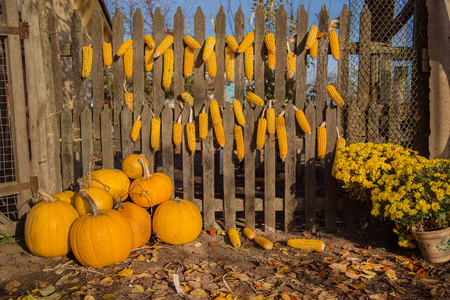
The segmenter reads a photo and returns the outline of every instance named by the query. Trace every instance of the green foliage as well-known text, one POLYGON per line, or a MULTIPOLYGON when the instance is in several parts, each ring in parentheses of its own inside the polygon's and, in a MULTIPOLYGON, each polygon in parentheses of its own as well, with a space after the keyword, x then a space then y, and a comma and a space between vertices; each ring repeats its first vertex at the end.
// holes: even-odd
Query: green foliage
POLYGON ((13 237, 10 235, 0 230, 0 244, 8 244, 12 242, 13 237))

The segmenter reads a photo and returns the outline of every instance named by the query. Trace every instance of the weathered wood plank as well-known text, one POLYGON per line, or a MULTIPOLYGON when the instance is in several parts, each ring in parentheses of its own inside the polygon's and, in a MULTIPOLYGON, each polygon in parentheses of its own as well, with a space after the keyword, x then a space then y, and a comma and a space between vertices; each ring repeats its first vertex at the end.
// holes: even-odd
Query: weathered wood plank
MULTIPOLYGON (((181 98, 181 93, 184 92, 184 75, 183 71, 184 65, 184 44, 183 40, 185 32, 185 18, 180 6, 177 11, 174 17, 174 81, 174 95, 175 103, 178 101, 183 102, 181 98)), ((180 106, 175 104, 173 109, 173 117, 176 118, 178 117, 181 111, 180 106)))
POLYGON ((93 19, 93 32, 92 43, 93 53, 92 74, 92 78, 93 112, 93 130, 95 139, 100 139, 101 135, 100 120, 100 115, 102 112, 103 106, 105 101, 104 96, 105 93, 104 88, 105 81, 104 80, 104 67, 102 51, 103 43, 103 18, 101 14, 100 9, 96 9, 93 19))
POLYGON ((108 105, 104 105, 103 110, 100 117, 101 124, 100 129, 101 127, 101 134, 102 164, 103 168, 110 169, 114 168, 114 151, 113 143, 111 121, 112 123, 112 112, 108 105))
POLYGON ((121 117, 121 138, 122 154, 122 158, 125 158, 134 152, 132 150, 133 143, 131 139, 131 135, 132 123, 133 122, 131 112, 127 107, 125 103, 122 108, 121 117))
MULTIPOLYGON (((345 3, 340 14, 339 38, 343 41, 340 43, 341 55, 340 59, 338 62, 338 77, 337 88, 344 102, 348 104, 348 98, 349 62, 349 52, 348 47, 350 39, 350 13, 347 8, 345 3)), ((337 107, 337 122, 338 126, 341 126, 341 121, 343 118, 343 110, 337 107)), ((341 134, 344 134, 344 130, 341 130, 341 134)))
MULTIPOLYGON (((215 220, 214 201, 213 203, 214 195, 214 188, 215 180, 214 176, 215 172, 214 157, 213 130, 212 125, 210 121, 208 121, 208 135, 206 139, 202 141, 202 152, 203 174, 203 207, 204 229, 215 229, 215 220)), ((205 112, 209 111, 209 102, 205 104, 205 112)))
POLYGON ((295 203, 294 203, 296 188, 296 168, 297 158, 296 154, 297 150, 295 147, 296 127, 295 111, 291 104, 292 102, 290 101, 286 109, 285 117, 285 121, 288 145, 288 151, 287 155, 285 159, 285 188, 284 211, 284 230, 287 232, 293 229, 295 225, 294 221, 295 203))
MULTIPOLYGON (((255 34, 254 51, 255 55, 254 62, 254 82, 255 88, 254 92, 263 99, 265 98, 265 91, 264 87, 265 83, 264 74, 265 64, 266 58, 264 40, 265 30, 265 13, 261 3, 258 2, 256 10, 255 21, 255 34)), ((258 116, 263 108, 261 107, 255 107, 254 110, 255 122, 256 120, 256 116, 258 116)), ((256 151, 256 147, 254 147, 254 151, 256 151)))
MULTIPOLYGON (((234 97, 243 103, 243 100, 245 92, 245 83, 246 77, 245 79, 244 62, 244 53, 236 53, 235 64, 235 72, 234 97)), ((238 10, 235 14, 235 39, 239 44, 245 36, 245 16, 240 5, 238 10)), ((219 101, 219 106, 221 103, 219 101)))
MULTIPOLYGON (((317 58, 317 66, 316 87, 317 91, 316 96, 316 124, 319 125, 325 120, 325 111, 327 99, 327 94, 326 90, 328 69, 328 54, 329 40, 328 35, 320 37, 319 42, 317 58)), ((326 8, 326 5, 322 5, 322 8, 319 14, 319 32, 328 32, 328 27, 329 13, 326 8)))
POLYGON ((66 107, 65 107, 61 116, 61 157, 62 165, 61 163, 62 177, 62 189, 65 190, 71 188, 75 181, 74 174, 74 160, 73 141, 72 118, 72 110, 66 107))
MULTIPOLYGON (((165 100, 165 94, 164 90, 162 86, 163 62, 163 55, 162 55, 155 59, 153 67, 153 92, 154 96, 153 103, 153 110, 155 115, 159 116, 163 108, 165 100)), ((157 7, 154 14, 153 21, 153 37, 155 41, 156 45, 159 45, 165 36, 164 21, 164 17, 161 12, 159 7, 157 7)))
MULTIPOLYGON (((172 182, 175 182, 174 177, 175 168, 174 159, 173 134, 173 111, 169 104, 167 103, 164 108, 161 115, 161 143, 163 170, 163 172, 171 178, 172 182)), ((173 190, 171 200, 174 196, 174 192, 173 190)))
POLYGON ((305 210, 305 224, 307 230, 311 229, 316 223, 316 156, 315 158, 316 150, 316 110, 312 104, 308 104, 307 108, 305 110, 305 115, 311 127, 311 135, 306 134, 305 137, 305 210))
POLYGON ((244 188, 245 200, 245 226, 251 229, 255 229, 255 170, 256 148, 256 139, 255 130, 257 127, 255 124, 255 118, 253 109, 248 105, 244 110, 244 114, 246 123, 243 127, 244 134, 245 156, 244 154, 245 172, 245 184, 244 188))
POLYGON ((135 100, 133 104, 134 108, 133 120, 136 120, 141 112, 143 103, 145 98, 144 91, 144 78, 145 74, 144 67, 144 20, 140 8, 138 7, 135 12, 133 16, 133 31, 132 35, 133 39, 133 73, 132 77, 134 98, 135 100))
POLYGON ((325 178, 323 179, 325 182, 325 228, 327 232, 336 232, 337 228, 336 226, 337 206, 337 183, 335 178, 331 174, 332 167, 334 160, 334 153, 337 136, 336 127, 337 129, 336 118, 336 107, 332 104, 328 106, 326 112, 326 129, 327 135, 326 144, 325 167, 325 178))
POLYGON ((155 170, 154 157, 153 151, 151 147, 150 134, 151 136, 151 125, 152 111, 150 108, 149 104, 144 104, 141 113, 141 119, 142 123, 141 132, 141 153, 148 159, 149 163, 149 169, 152 174, 155 170))
POLYGON ((92 111, 86 106, 85 106, 80 116, 81 136, 82 152, 81 150, 82 160, 82 166, 83 174, 86 174, 93 170, 94 163, 93 156, 93 140, 92 117, 92 111))
POLYGON ((113 112, 114 140, 121 140, 121 126, 120 122, 121 116, 120 116, 124 102, 124 92, 122 87, 124 78, 123 60, 123 56, 119 57, 115 54, 122 44, 124 40, 123 15, 118 7, 116 10, 112 20, 113 35, 112 37, 113 61, 112 67, 113 71, 113 84, 114 88, 113 93, 113 112))
POLYGON ((275 98, 274 106, 276 114, 279 114, 282 108, 285 103, 286 85, 285 74, 286 76, 286 55, 287 47, 286 43, 287 25, 287 17, 284 5, 280 5, 276 15, 276 34, 275 32, 276 40, 276 56, 275 79, 275 83, 274 100, 275 98))
POLYGON ((196 154, 190 152, 187 141, 186 128, 186 124, 188 123, 190 114, 192 109, 189 105, 185 105, 182 112, 183 134, 182 146, 183 170, 183 196, 185 200, 194 201, 194 155, 196 154))
MULTIPOLYGON (((295 99, 294 103, 299 109, 303 109, 306 103, 307 83, 307 51, 305 48, 306 39, 308 31, 308 15, 303 4, 297 15, 297 26, 296 55, 296 64, 295 99)), ((299 134, 302 131, 299 129, 299 134)))
POLYGON ((225 229, 227 230, 235 227, 236 215, 235 206, 235 163, 233 154, 235 149, 234 142, 234 136, 233 132, 234 128, 234 114, 230 102, 225 102, 223 113, 223 124, 226 144, 223 149, 223 167, 224 209, 225 229))
MULTIPOLYGON (((80 116, 82 111, 85 106, 86 102, 85 91, 85 83, 81 77, 82 69, 82 58, 83 36, 82 38, 83 31, 83 27, 81 17, 78 10, 74 10, 72 15, 71 32, 71 45, 72 67, 72 84, 73 106, 73 124, 74 138, 76 139, 80 138, 80 116)), ((43 57, 45 57, 45 53, 43 50, 43 57)))
POLYGON ((224 56, 225 43, 226 27, 226 16, 222 5, 219 10, 216 16, 215 27, 215 31, 216 43, 215 48, 217 67, 217 74, 219 75, 214 78, 214 95, 215 99, 222 99, 227 95, 224 95, 224 76, 221 75, 225 73, 224 56))
MULTIPOLYGON (((197 10, 194 16, 194 38, 203 46, 199 49, 195 50, 194 67, 194 95, 193 93, 194 101, 194 116, 198 116, 198 114, 206 100, 206 96, 205 91, 206 87, 205 72, 205 64, 203 61, 202 56, 204 47, 205 35, 205 16, 200 6, 198 6, 197 10)), ((219 101, 221 99, 216 99, 219 101)))

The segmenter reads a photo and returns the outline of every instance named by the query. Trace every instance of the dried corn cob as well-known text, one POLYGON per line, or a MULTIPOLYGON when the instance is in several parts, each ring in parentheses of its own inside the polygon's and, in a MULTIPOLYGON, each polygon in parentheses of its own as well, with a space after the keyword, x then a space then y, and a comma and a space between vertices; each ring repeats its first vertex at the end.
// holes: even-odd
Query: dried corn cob
POLYGON ((154 39, 149 35, 145 35, 144 38, 144 40, 147 46, 152 49, 154 50, 154 49, 156 45, 154 39))
POLYGON ((225 62, 226 78, 228 82, 234 82, 235 66, 235 52, 229 47, 231 46, 227 46, 225 49, 225 62))
POLYGON ((184 76, 187 77, 192 75, 194 63, 195 54, 195 50, 191 48, 188 46, 185 47, 184 56, 184 76))
POLYGON ((269 103, 269 107, 266 111, 267 127, 267 131, 270 135, 275 134, 275 111, 272 105, 273 100, 270 100, 269 103))
POLYGON ((195 129, 195 125, 193 122, 193 109, 191 108, 190 114, 189 121, 186 125, 186 135, 187 139, 188 147, 192 154, 194 154, 196 149, 196 144, 195 129))
POLYGON ((299 109, 295 106, 293 106, 296 112, 295 113, 296 119, 298 124, 302 131, 306 134, 311 134, 311 128, 309 124, 303 111, 299 109))
POLYGON ((244 235, 249 239, 251 240, 255 238, 256 235, 255 235, 254 231, 247 227, 246 226, 243 230, 244 235))
POLYGON ((258 150, 260 150, 264 148, 266 132, 267 125, 267 121, 266 118, 261 117, 258 121, 257 130, 256 145, 258 150))
POLYGON ((344 102, 342 98, 339 94, 336 89, 333 85, 329 84, 328 86, 327 84, 327 92, 333 102, 338 106, 343 106, 344 104, 344 102))
POLYGON ((282 111, 280 115, 276 117, 275 121, 276 125, 276 131, 278 142, 280 159, 284 162, 285 158, 286 158, 288 149, 287 140, 286 129, 285 125, 284 112, 286 111, 282 111))
POLYGON ((330 46, 332 55, 334 59, 339 60, 340 58, 340 54, 339 39, 335 30, 330 30, 329 35, 330 46))
POLYGON ((245 96, 246 100, 255 105, 256 106, 262 106, 264 105, 264 101, 258 96, 255 93, 251 92, 247 92, 247 94, 245 96))
POLYGON ((116 54, 118 56, 122 56, 126 51, 126 50, 132 46, 133 42, 131 39, 127 39, 127 40, 123 42, 121 46, 119 48, 116 54))
POLYGON ((318 39, 315 39, 313 42, 313 43, 310 49, 310 55, 313 61, 314 61, 318 53, 318 39))
POLYGON ((175 146, 180 145, 182 141, 182 126, 183 128, 181 121, 181 112, 179 115, 176 123, 174 123, 173 128, 173 142, 175 146))
POLYGON ((287 76, 286 74, 287 79, 290 79, 294 77, 295 75, 295 62, 296 64, 295 58, 296 60, 295 53, 293 52, 288 52, 287 55, 286 59, 287 67, 287 76))
POLYGON ((225 146, 225 138, 223 124, 221 119, 219 122, 215 123, 213 123, 213 126, 217 142, 222 148, 225 146))
POLYGON ((130 111, 133 113, 134 109, 134 100, 133 93, 127 92, 125 92, 124 95, 124 99, 125 103, 130 111))
POLYGON ((150 47, 146 45, 145 48, 144 54, 144 58, 145 68, 146 72, 150 72, 152 70, 154 62, 153 54, 154 52, 154 48, 150 48, 150 47))
POLYGON ((192 95, 190 93, 186 92, 182 92, 181 95, 182 99, 187 103, 188 103, 191 108, 194 106, 194 99, 192 95))
POLYGON ((272 54, 271 52, 268 52, 268 66, 270 70, 274 71, 276 66, 276 54, 272 54))
POLYGON ((323 122, 317 129, 317 157, 318 159, 322 159, 325 157, 326 151, 326 143, 327 135, 326 131, 325 122, 323 122))
POLYGON ((241 161, 244 159, 245 153, 244 141, 243 134, 242 126, 238 125, 235 125, 234 130, 234 131, 236 146, 237 158, 238 156, 239 161, 241 161))
POLYGON ((104 65, 109 66, 111 65, 113 60, 112 53, 112 47, 111 43, 103 43, 102 49, 104 65))
POLYGON ((186 45, 194 50, 200 48, 200 44, 192 37, 188 35, 187 35, 185 36, 184 37, 184 41, 186 45))
POLYGON ((337 132, 337 139, 335 149, 335 154, 333 163, 332 168, 331 174, 334 178, 336 174, 336 172, 335 167, 337 159, 338 151, 346 146, 346 140, 340 136, 339 130, 337 126, 336 128, 337 132))
POLYGON ((256 236, 254 239, 256 243, 266 250, 272 250, 273 248, 273 243, 269 240, 262 237, 256 236))
POLYGON ((169 89, 172 83, 173 70, 174 60, 174 55, 173 50, 169 48, 165 51, 163 56, 164 58, 163 74, 162 85, 165 90, 169 89))
POLYGON ((140 130, 142 125, 142 121, 140 120, 141 116, 138 116, 137 120, 134 121, 132 127, 131 135, 131 139, 133 142, 137 140, 139 136, 140 130))
POLYGON ((253 44, 254 38, 254 33, 251 31, 247 33, 247 34, 241 42, 237 51, 239 53, 244 53, 247 48, 248 47, 253 44))
POLYGON ((307 49, 311 48, 314 42, 314 41, 317 37, 318 31, 319 29, 317 25, 311 25, 310 29, 307 35, 306 43, 305 44, 305 48, 307 49))
POLYGON ((211 117, 213 124, 220 122, 222 122, 222 119, 220 114, 220 110, 218 104, 219 103, 215 100, 211 100, 210 105, 210 109, 211 117))
POLYGON ((235 99, 234 101, 233 99, 232 105, 236 120, 239 123, 237 124, 244 125, 245 123, 245 118, 243 112, 241 103, 239 100, 235 99))
POLYGON ((308 250, 323 251, 325 248, 325 244, 324 242, 320 240, 304 239, 290 239, 287 241, 287 245, 293 248, 308 250))
POLYGON ((199 119, 199 138, 203 140, 204 138, 205 140, 208 134, 208 115, 205 111, 205 106, 203 106, 202 111, 199 115, 198 117, 199 119))
POLYGON ((267 33, 265 36, 264 40, 267 50, 273 54, 277 53, 276 52, 275 37, 273 33, 267 33))
POLYGON ((225 38, 227 42, 228 46, 234 52, 238 51, 239 45, 235 39, 234 36, 230 35, 227 35, 225 38))
POLYGON ((92 68, 93 55, 93 51, 92 47, 88 46, 83 46, 82 49, 83 62, 82 63, 82 78, 88 78, 92 68))
POLYGON ((155 50, 153 57, 156 58, 162 55, 173 43, 174 39, 173 35, 167 35, 158 46, 155 50))
POLYGON ((217 68, 216 55, 214 49, 209 56, 206 62, 207 66, 208 75, 212 78, 214 78, 217 74, 217 68))
POLYGON ((130 47, 125 51, 124 55, 123 60, 125 76, 128 78, 131 78, 133 73, 133 49, 134 48, 130 47))
POLYGON ((239 234, 236 228, 232 228, 228 230, 228 235, 230 239, 230 241, 233 246, 233 247, 237 248, 241 247, 241 243, 240 239, 239 234))
POLYGON ((251 45, 249 46, 248 46, 244 52, 245 63, 244 64, 246 76, 249 82, 251 82, 253 79, 253 46, 251 45))
POLYGON ((205 42, 205 44, 202 57, 203 59, 203 61, 207 61, 209 57, 212 53, 214 50, 214 46, 215 48, 216 41, 215 37, 211 36, 208 36, 205 42))
POLYGON ((161 121, 161 120, 162 119, 153 117, 151 121, 151 145, 153 149, 154 152, 158 151, 160 142, 161 121))

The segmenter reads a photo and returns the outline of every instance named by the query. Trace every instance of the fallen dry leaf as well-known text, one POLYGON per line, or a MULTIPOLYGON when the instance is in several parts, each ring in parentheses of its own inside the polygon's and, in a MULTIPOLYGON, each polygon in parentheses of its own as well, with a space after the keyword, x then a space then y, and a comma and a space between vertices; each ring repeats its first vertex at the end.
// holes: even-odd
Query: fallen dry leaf
POLYGON ((131 293, 142 293, 144 292, 144 288, 140 285, 138 285, 136 284, 131 291, 131 293))

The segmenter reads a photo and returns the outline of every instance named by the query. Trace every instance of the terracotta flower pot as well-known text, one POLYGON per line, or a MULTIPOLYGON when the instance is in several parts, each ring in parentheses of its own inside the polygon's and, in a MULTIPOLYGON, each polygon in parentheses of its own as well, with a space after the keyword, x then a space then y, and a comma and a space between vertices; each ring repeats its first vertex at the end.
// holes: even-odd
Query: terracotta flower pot
POLYGON ((422 232, 415 232, 414 236, 418 243, 423 258, 430 262, 435 263, 439 263, 446 262, 450 260, 450 227, 448 228, 439 230, 422 232))

